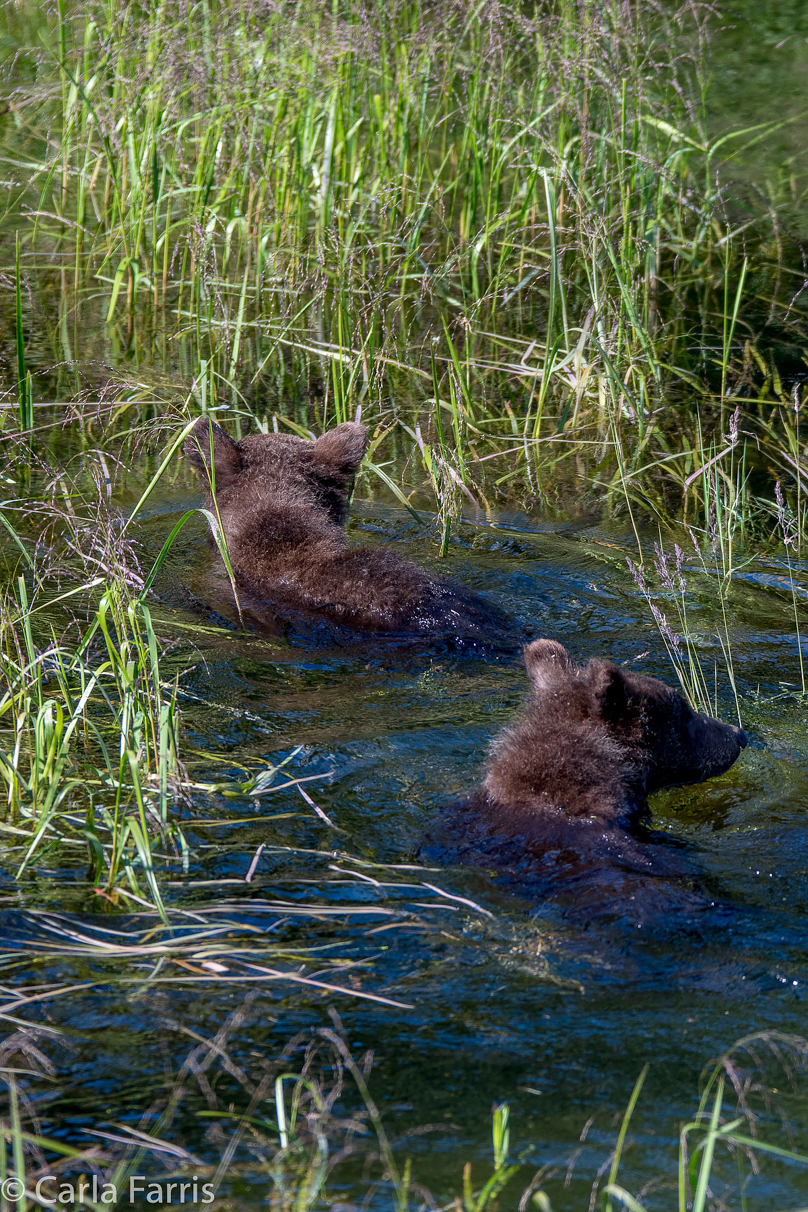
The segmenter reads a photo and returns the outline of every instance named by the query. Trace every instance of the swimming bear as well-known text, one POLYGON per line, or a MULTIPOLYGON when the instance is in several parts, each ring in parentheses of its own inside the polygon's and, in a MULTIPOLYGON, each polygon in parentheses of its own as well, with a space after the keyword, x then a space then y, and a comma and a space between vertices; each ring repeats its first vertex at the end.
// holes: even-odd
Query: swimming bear
POLYGON ((236 581, 254 598, 279 612, 323 620, 357 632, 392 635, 441 636, 464 640, 487 640, 508 634, 509 624, 499 608, 454 582, 434 576, 388 549, 348 546, 344 531, 350 487, 368 446, 367 430, 360 423, 344 422, 312 441, 281 433, 255 434, 235 442, 217 425, 201 417, 185 441, 185 454, 206 485, 209 511, 218 511, 236 581))
POLYGON ((644 827, 649 817, 647 796, 665 787, 698 782, 729 770, 748 741, 742 729, 694 711, 682 696, 660 680, 625 670, 609 660, 595 659, 580 667, 559 642, 541 638, 528 645, 523 654, 532 689, 520 717, 494 739, 480 786, 451 810, 449 818, 437 826, 437 840, 444 857, 496 869, 542 898, 562 900, 569 916, 588 921, 602 915, 640 921, 673 903, 707 904, 700 894, 687 894, 684 884, 674 890, 671 880, 688 879, 693 873, 676 858, 676 848, 644 827))

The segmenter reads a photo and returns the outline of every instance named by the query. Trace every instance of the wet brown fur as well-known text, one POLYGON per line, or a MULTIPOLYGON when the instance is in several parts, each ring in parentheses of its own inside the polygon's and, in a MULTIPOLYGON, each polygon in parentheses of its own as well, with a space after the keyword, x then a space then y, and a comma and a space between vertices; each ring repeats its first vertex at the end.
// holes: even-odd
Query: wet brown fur
POLYGON ((498 868, 529 882, 544 884, 541 895, 559 895, 573 904, 573 914, 589 920, 599 915, 627 916, 636 922, 677 900, 682 905, 690 895, 681 889, 660 891, 659 876, 680 875, 670 851, 641 828, 648 813, 647 796, 664 787, 701 781, 729 770, 748 741, 742 730, 692 710, 680 695, 659 680, 624 670, 608 660, 595 659, 579 667, 560 643, 544 639, 530 643, 523 654, 532 689, 521 716, 494 739, 481 785, 458 807, 437 834, 440 847, 462 861, 498 868))
POLYGON ((351 484, 367 448, 367 431, 360 423, 342 423, 313 442, 280 433, 251 435, 235 443, 219 426, 201 418, 185 442, 185 453, 207 487, 207 508, 218 511, 237 581, 258 598, 360 631, 380 633, 446 634, 485 638, 503 629, 506 621, 497 609, 458 585, 436 578, 387 549, 348 547, 343 529, 351 484))
POLYGON ((728 770, 747 741, 740 729, 694 711, 678 693, 657 679, 627 671, 608 660, 592 659, 584 666, 576 665, 565 648, 554 640, 536 640, 525 649, 525 663, 533 688, 521 718, 495 739, 482 783, 493 824, 508 831, 541 831, 547 819, 554 820, 560 813, 570 822, 583 819, 628 826, 647 813, 647 796, 666 786, 697 782, 728 770))

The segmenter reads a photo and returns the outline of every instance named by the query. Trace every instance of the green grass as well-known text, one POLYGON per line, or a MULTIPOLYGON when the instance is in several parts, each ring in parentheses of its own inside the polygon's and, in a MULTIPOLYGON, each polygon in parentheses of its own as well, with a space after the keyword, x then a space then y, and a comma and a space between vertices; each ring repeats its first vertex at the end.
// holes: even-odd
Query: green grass
MULTIPOLYGON (((59 1083, 57 1068, 46 1058, 60 1033, 19 1031, 4 1043, 4 1055, 14 1063, 0 1070, 7 1096, 0 1148, 1 1180, 25 1178, 25 1193, 6 1203, 23 1210, 40 1206, 33 1197, 38 1181, 51 1199, 65 1183, 77 1186, 94 1172, 99 1192, 114 1186, 120 1207, 128 1204, 130 1178, 145 1174, 154 1185, 194 1180, 208 1203, 211 1190, 224 1200, 233 1189, 249 1202, 263 1198, 278 1212, 364 1206, 393 1208, 401 1212, 440 1207, 460 1212, 529 1207, 548 1212, 572 1181, 583 1210, 645 1212, 648 1206, 679 1212, 705 1212, 714 1206, 747 1208, 751 1185, 779 1165, 806 1166, 808 1158, 792 1147, 786 1131, 776 1129, 778 1102, 765 1073, 772 1061, 792 1085, 804 1062, 805 1041, 771 1031, 748 1037, 706 1068, 695 1112, 667 1147, 668 1166, 644 1184, 651 1201, 626 1189, 624 1174, 632 1168, 649 1169, 641 1154, 649 1142, 632 1138, 642 1117, 647 1066, 641 1071, 624 1113, 611 1121, 619 1125, 593 1180, 575 1174, 575 1161, 544 1159, 534 1142, 512 1143, 519 1129, 506 1102, 492 1107, 490 1144, 485 1161, 459 1163, 446 1191, 432 1193, 421 1184, 411 1144, 391 1138, 372 1092, 372 1053, 356 1061, 338 1016, 331 1010, 333 1025, 299 1033, 278 1056, 262 1056, 258 1077, 247 1075, 234 1052, 239 1027, 251 1017, 249 999, 233 1012, 211 1040, 175 1021, 165 1024, 165 1038, 191 1035, 195 1043, 182 1067, 166 1076, 149 1115, 136 1130, 126 1121, 83 1130, 89 1141, 56 1140, 42 1135, 31 1096, 46 1083, 59 1083), (212 1135, 203 1156, 186 1138, 189 1107, 212 1135), (784 1145, 767 1142, 761 1129, 786 1138, 784 1145)), ((605 1112, 598 1108, 588 1123, 605 1112)))
MULTIPOLYGON (((229 407, 236 427, 279 417, 315 430, 361 411, 380 433, 395 431, 438 498, 441 542, 467 494, 480 503, 528 495, 562 509, 572 498, 623 510, 626 490, 637 507, 670 521, 683 507, 692 522, 709 511, 706 465, 733 408, 743 407, 741 446, 765 444, 769 458, 801 460, 798 405, 757 335, 764 321, 806 349, 805 305, 786 290, 776 208, 733 201, 722 182, 734 154, 771 133, 774 123, 712 140, 703 119, 699 16, 689 8, 665 18, 654 5, 558 4, 513 11, 497 7, 299 3, 278 12, 240 3, 182 8, 61 4, 55 17, 31 3, 4 9, 6 45, 17 52, 13 105, 3 119, 6 158, 20 180, 10 191, 4 228, 20 240, 17 411, 24 427, 33 415, 33 398, 81 396, 75 368, 32 367, 19 332, 35 323, 49 330, 54 363, 86 357, 88 321, 116 356, 151 364, 152 409, 180 382, 193 411, 229 407)), ((150 412, 135 400, 117 418, 150 412)))
POLYGON ((177 774, 176 700, 171 688, 164 690, 160 678, 157 642, 148 607, 142 602, 128 602, 113 588, 102 595, 92 625, 75 650, 54 641, 41 651, 33 641, 32 618, 39 606, 28 602, 24 579, 20 577, 18 599, 7 604, 2 616, 3 680, 0 715, 3 726, 0 778, 6 794, 3 831, 14 839, 25 839, 17 880, 53 841, 87 850, 92 880, 112 892, 123 878, 139 900, 145 894, 131 860, 136 857, 150 897, 163 910, 151 856, 149 813, 166 843, 185 845, 181 833, 169 819, 169 786, 177 774), (86 656, 95 634, 101 640, 93 659, 86 656))

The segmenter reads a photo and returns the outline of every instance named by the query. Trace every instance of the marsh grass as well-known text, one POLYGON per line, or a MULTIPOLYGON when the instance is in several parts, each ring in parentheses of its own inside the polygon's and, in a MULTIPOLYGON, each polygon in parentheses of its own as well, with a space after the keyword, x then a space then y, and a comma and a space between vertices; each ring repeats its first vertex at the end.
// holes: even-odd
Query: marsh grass
MULTIPOLYGON (((660 542, 654 542, 653 562, 645 567, 652 567, 656 583, 650 586, 644 570, 627 557, 627 566, 637 587, 647 603, 685 697, 696 710, 716 716, 720 714, 718 695, 718 661, 712 670, 706 668, 701 650, 704 646, 704 636, 695 629, 691 619, 693 604, 689 600, 685 550, 676 542, 672 554, 666 553, 660 542), (669 604, 675 614, 673 625, 657 601, 669 604)), ((736 684, 727 607, 729 578, 720 573, 715 541, 710 545, 707 556, 692 529, 689 533, 691 549, 690 561, 698 560, 696 573, 701 572, 717 593, 720 607, 720 629, 713 634, 720 647, 722 662, 722 688, 726 680, 733 697, 738 725, 742 725, 740 701, 736 684)))
POLYGON ((0 715, 4 725, 0 769, 6 799, 3 831, 23 850, 16 874, 17 878, 53 844, 77 847, 87 855, 91 879, 113 891, 123 878, 138 899, 146 893, 163 910, 152 861, 153 838, 157 834, 165 844, 185 845, 168 816, 178 770, 176 698, 169 686, 167 694, 161 682, 156 637, 147 605, 126 600, 117 586, 102 593, 92 625, 75 648, 58 643, 54 635, 42 649, 34 642, 33 624, 38 605, 28 601, 25 580, 20 577, 17 597, 7 601, 2 620, 3 680, 0 715), (102 641, 91 651, 93 636, 102 641))
MULTIPOLYGON (((48 1056, 60 1042, 58 1031, 21 1025, 0 1044, 0 1076, 7 1090, 0 1159, 3 1177, 25 1177, 25 1192, 15 1204, 22 1209, 38 1206, 33 1194, 38 1179, 48 1174, 75 1186, 95 1174, 99 1188, 113 1183, 125 1201, 130 1176, 148 1171, 153 1181, 188 1180, 211 1183, 219 1206, 229 1207, 237 1189, 241 1199, 263 1198, 278 1212, 354 1207, 393 1207, 399 1212, 428 1208, 480 1212, 506 1205, 551 1212, 556 1192, 574 1183, 583 1207, 646 1212, 645 1195, 633 1195, 620 1181, 627 1169, 646 1169, 639 1142, 630 1136, 642 1111, 646 1065, 636 1082, 610 1152, 594 1166, 596 1178, 575 1174, 576 1162, 539 1162, 540 1150, 532 1143, 513 1144, 514 1123, 507 1102, 492 1107, 490 1147, 486 1161, 461 1164, 447 1191, 433 1193, 419 1181, 419 1137, 441 1135, 442 1125, 420 1125, 410 1136, 391 1137, 372 1091, 373 1053, 355 1058, 337 1013, 330 1009, 331 1023, 299 1034, 276 1056, 252 1048, 247 1064, 238 1051, 239 1037, 256 1016, 255 994, 249 994, 209 1039, 176 1018, 164 1017, 159 1029, 166 1042, 193 1041, 191 1050, 175 1074, 166 1074, 137 1125, 128 1120, 83 1127, 81 1142, 46 1137, 39 1117, 51 1118, 47 1103, 40 1107, 42 1085, 58 1083, 58 1069, 48 1056), (188 1104, 195 1108, 197 1124, 189 1141, 188 1104)), ((645 1184, 658 1202, 660 1188, 671 1196, 664 1206, 703 1212, 720 1198, 722 1207, 748 1207, 755 1194, 750 1184, 772 1164, 808 1165, 808 1158, 792 1146, 786 1121, 786 1145, 767 1143, 761 1132, 779 1135, 771 1069, 796 1092, 796 1076, 804 1070, 805 1042, 769 1031, 744 1039, 706 1069, 697 1108, 669 1150, 670 1168, 645 1184)))
MULTIPOLYGON (((274 1108, 263 1120, 255 1115, 258 1093, 252 1090, 249 1109, 254 1143, 265 1153, 263 1166, 270 1179, 269 1205, 278 1209, 328 1207, 333 1203, 328 1191, 347 1162, 349 1168, 356 1154, 364 1155, 363 1197, 366 1207, 380 1190, 385 1203, 399 1209, 434 1207, 476 1212, 505 1205, 551 1212, 555 1185, 569 1186, 575 1162, 536 1164, 536 1146, 512 1147, 513 1122, 507 1102, 492 1107, 490 1154, 484 1168, 465 1163, 455 1197, 443 1205, 417 1181, 417 1166, 407 1159, 407 1143, 391 1141, 370 1090, 372 1053, 357 1062, 351 1054, 338 1016, 331 1010, 333 1027, 323 1027, 289 1044, 288 1053, 306 1043, 304 1063, 274 1077, 274 1108), (353 1085, 359 1108, 349 1120, 335 1118, 347 1085, 353 1085)), ((762 1141, 760 1109, 770 1096, 765 1072, 771 1061, 793 1088, 795 1073, 804 1069, 805 1042, 800 1039, 773 1032, 747 1037, 705 1070, 701 1095, 693 1118, 680 1127, 678 1154, 670 1175, 660 1175, 645 1186, 674 1188, 676 1207, 702 1212, 719 1196, 729 1208, 740 1198, 740 1207, 746 1207, 749 1181, 769 1158, 806 1165, 808 1158, 794 1149, 762 1141)), ((643 1085, 649 1069, 646 1065, 635 1084, 610 1154, 597 1168, 597 1175, 581 1206, 613 1212, 619 1207, 644 1212, 644 1203, 620 1184, 621 1170, 636 1160, 637 1146, 629 1137, 635 1115, 641 1114, 643 1085)), ((224 1151, 232 1158, 245 1120, 229 1112, 236 1125, 224 1151)), ((262 1101, 271 1102, 267 1089, 262 1101)))
POLYGON ((7 503, 8 512, 19 514, 22 525, 15 526, 3 512, 0 519, 24 571, 6 591, 0 616, 0 776, 6 792, 5 819, 0 828, 24 848, 15 878, 55 845, 87 851, 89 881, 103 887, 113 900, 130 895, 141 904, 145 895, 168 923, 152 859, 155 847, 167 847, 183 871, 188 869, 188 845, 171 811, 185 781, 179 758, 178 682, 163 681, 160 659, 167 643, 158 637, 146 598, 183 525, 198 512, 206 516, 234 586, 233 571, 218 519, 207 510, 188 510, 173 527, 147 575, 143 576, 127 532, 157 486, 190 428, 190 422, 171 440, 161 462, 125 519, 110 508, 111 482, 103 452, 95 452, 105 475, 106 502, 100 491, 88 501, 79 482, 83 477, 99 488, 94 467, 68 486, 64 471, 54 473, 63 497, 7 503), (57 640, 54 618, 68 630, 57 640), (84 621, 70 609, 84 603, 84 621), (74 582, 71 588, 61 592, 60 579, 74 582), (100 574, 86 579, 87 566, 100 574))
MULTIPOLYGON (((7 949, 0 957, 0 970, 10 982, 0 1014, 14 1014, 31 1001, 46 1003, 83 989, 119 987, 128 992, 215 987, 230 992, 256 985, 278 999, 293 993, 314 997, 337 996, 410 1010, 413 1006, 376 988, 375 963, 392 935, 439 935, 448 920, 462 922, 465 930, 494 920, 492 914, 474 901, 445 890, 436 883, 437 871, 414 864, 389 864, 367 861, 335 844, 329 851, 295 847, 266 840, 259 845, 243 876, 209 879, 163 871, 163 901, 150 905, 146 897, 120 895, 116 898, 95 886, 88 914, 76 915, 21 906, 7 928, 7 949), (286 873, 262 874, 261 859, 286 860, 286 873)), ((212 827, 223 833, 227 822, 201 819, 189 826, 199 835, 212 827)), ((541 974, 548 983, 561 983, 546 966, 541 974)), ((261 817, 268 838, 276 817, 261 817)))
MULTIPOLYGON (((146 12, 93 0, 49 10, 32 2, 3 9, 3 33, 10 52, 4 154, 15 174, 4 229, 14 234, 16 381, 6 419, 34 440, 33 417, 50 396, 78 402, 109 392, 110 381, 87 356, 147 367, 148 384, 135 374, 108 414, 105 445, 182 399, 184 413, 227 412, 234 430, 283 426, 306 434, 359 414, 373 429, 374 451, 366 471, 410 508, 413 491, 431 496, 440 554, 446 554, 463 507, 490 513, 493 502, 532 501, 553 512, 595 509, 712 529, 717 508, 724 578, 733 541, 761 539, 760 516, 773 498, 772 463, 793 487, 798 533, 805 513, 800 350, 808 347, 804 297, 784 289, 802 254, 788 232, 788 216, 805 192, 800 180, 764 206, 730 182, 735 157, 773 132, 776 122, 711 138, 704 121, 705 57, 713 17, 701 6, 597 4, 507 7, 419 3, 272 6, 162 3, 146 12), (761 342, 763 324, 793 349, 788 380, 761 342), (47 354, 30 361, 33 329, 47 333, 47 354)), ((94 424, 83 406, 74 411, 83 434, 94 424)))
MULTIPOLYGON (((792 400, 780 373, 756 347, 760 298, 794 345, 805 335, 803 300, 783 292, 783 214, 734 196, 721 177, 739 150, 769 135, 776 122, 710 140, 701 109, 708 12, 690 3, 669 11, 652 3, 527 6, 394 3, 295 4, 293 11, 250 3, 122 10, 95 1, 50 11, 31 2, 3 9, 10 67, 4 155, 16 174, 7 222, 20 239, 16 269, 17 411, 26 429, 42 365, 31 368, 24 337, 35 322, 49 332, 58 391, 75 397, 89 316, 117 356, 159 364, 191 386, 194 409, 231 408, 235 428, 280 417, 312 430, 361 414, 408 449, 436 498, 440 547, 445 550, 460 498, 531 496, 563 506, 587 482, 586 498, 621 509, 624 478, 638 502, 667 519, 679 503, 675 489, 699 471, 698 417, 719 427, 740 399, 757 436, 801 466, 798 383, 792 400)), ((689 485, 689 509, 708 509, 702 485, 689 485)))

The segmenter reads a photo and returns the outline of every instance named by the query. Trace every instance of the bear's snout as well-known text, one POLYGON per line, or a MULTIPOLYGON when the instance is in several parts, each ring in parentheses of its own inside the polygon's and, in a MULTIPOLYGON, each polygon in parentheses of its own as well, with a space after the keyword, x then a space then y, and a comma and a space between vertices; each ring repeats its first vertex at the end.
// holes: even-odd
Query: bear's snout
POLYGON ((700 715, 694 720, 695 726, 691 731, 691 758, 701 765, 703 779, 726 772, 735 762, 748 744, 748 738, 744 730, 740 727, 721 722, 712 717, 700 715))

